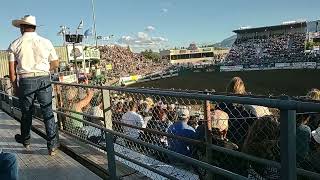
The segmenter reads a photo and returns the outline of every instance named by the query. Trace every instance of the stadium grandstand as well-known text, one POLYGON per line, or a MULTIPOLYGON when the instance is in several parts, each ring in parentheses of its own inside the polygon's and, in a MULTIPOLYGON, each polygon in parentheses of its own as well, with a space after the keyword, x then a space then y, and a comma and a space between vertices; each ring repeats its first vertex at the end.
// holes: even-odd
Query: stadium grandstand
POLYGON ((249 28, 242 28, 232 31, 237 34, 237 38, 232 47, 226 59, 226 64, 239 65, 262 65, 267 66, 273 63, 283 63, 306 62, 320 62, 319 39, 320 35, 318 26, 320 21, 313 21, 309 22, 305 21, 290 21, 288 22, 284 22, 279 25, 261 27, 249 28))
POLYGON ((161 59, 165 59, 170 60, 171 65, 172 64, 185 63, 189 63, 210 62, 220 62, 225 57, 229 50, 225 49, 219 49, 219 50, 213 47, 208 47, 198 48, 193 42, 188 48, 174 49, 160 51, 161 59))

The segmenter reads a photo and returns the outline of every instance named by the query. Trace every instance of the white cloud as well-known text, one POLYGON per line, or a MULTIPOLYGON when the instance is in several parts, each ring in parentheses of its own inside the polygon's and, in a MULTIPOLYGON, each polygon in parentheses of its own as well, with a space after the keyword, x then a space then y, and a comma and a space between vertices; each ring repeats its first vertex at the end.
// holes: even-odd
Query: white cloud
POLYGON ((123 36, 116 42, 120 45, 125 46, 130 46, 137 49, 156 49, 160 47, 167 42, 168 42, 168 40, 167 38, 158 36, 159 37, 151 36, 145 32, 138 32, 136 35, 132 36, 123 36))
POLYGON ((147 26, 145 29, 145 31, 150 32, 154 31, 155 29, 155 27, 153 26, 147 26))
POLYGON ((147 33, 143 32, 138 32, 137 36, 138 38, 143 40, 144 39, 149 39, 149 35, 147 33))
POLYGON ((167 42, 168 40, 168 39, 161 37, 152 37, 151 40, 155 42, 167 42))
POLYGON ((169 10, 166 8, 162 8, 161 11, 163 13, 167 13, 169 10))

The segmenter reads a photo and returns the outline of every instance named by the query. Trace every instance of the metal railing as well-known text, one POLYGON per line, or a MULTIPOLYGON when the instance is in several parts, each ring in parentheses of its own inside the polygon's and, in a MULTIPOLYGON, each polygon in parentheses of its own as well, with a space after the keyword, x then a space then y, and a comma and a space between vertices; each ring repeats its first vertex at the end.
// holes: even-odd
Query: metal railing
MULTIPOLYGON (((319 112, 320 102, 306 101, 287 97, 275 98, 223 95, 215 93, 206 94, 204 93, 168 90, 136 88, 106 87, 53 82, 55 87, 59 89, 57 96, 57 108, 56 112, 59 118, 61 130, 87 143, 106 151, 108 162, 108 170, 111 178, 117 178, 116 161, 124 163, 153 179, 165 178, 170 179, 200 179, 205 178, 209 179, 223 177, 234 179, 244 179, 248 176, 247 171, 248 166, 258 169, 272 167, 279 170, 281 179, 296 179, 297 175, 309 178, 318 179, 320 175, 308 168, 297 166, 296 153, 296 111, 319 112), (229 111, 233 109, 225 109, 230 104, 253 105, 268 107, 276 111, 280 111, 279 135, 278 142, 275 147, 275 158, 263 157, 256 154, 250 154, 250 151, 242 151, 242 148, 232 149, 212 141, 213 133, 212 122, 217 120, 213 115, 214 109, 229 111), (187 137, 167 130, 176 122, 177 118, 172 119, 172 124, 164 131, 156 126, 141 126, 123 121, 123 114, 128 111, 129 102, 138 102, 144 100, 141 104, 147 103, 147 99, 155 101, 153 105, 153 111, 159 106, 166 106, 165 112, 160 108, 161 113, 154 112, 151 116, 150 122, 157 119, 159 114, 163 113, 169 116, 169 106, 174 104, 177 112, 180 108, 187 108, 194 119, 189 121, 192 128, 195 122, 205 127, 204 139, 187 137), (92 113, 84 107, 81 112, 75 110, 74 105, 87 98, 92 95, 89 106, 96 108, 102 105, 102 114, 92 113), (176 146, 182 142, 186 143, 198 151, 202 149, 202 157, 174 152, 179 148, 170 148, 176 146), (120 118, 115 116, 118 112, 116 108, 119 102, 123 103, 123 111, 120 118), (134 137, 125 130, 139 132, 139 137, 134 137), (100 140, 92 140, 92 134, 99 134, 100 140), (71 126, 75 122, 82 123, 81 127, 71 126), (71 92, 76 92, 74 98, 67 97, 71 92), (241 164, 246 164, 239 170, 235 166, 241 164), (165 143, 153 142, 154 139, 160 141, 164 139, 165 143), (190 164, 190 169, 183 164, 190 164), (93 91, 94 96, 87 91, 93 91), (154 164, 167 167, 158 167, 154 164), (215 153, 221 157, 216 158, 215 153), (203 117, 199 118, 200 113, 203 117), (78 90, 69 90, 73 88, 78 90), (173 162, 173 159, 179 163, 173 162)), ((248 123, 242 126, 249 126, 245 131, 254 131, 249 128, 255 124, 249 124, 248 119, 263 120, 259 117, 253 117, 251 113, 247 113, 248 116, 233 116, 229 114, 229 121, 242 119, 248 123)), ((233 132, 229 122, 229 139, 244 127, 240 126, 233 132)), ((233 143, 239 146, 244 146, 243 140, 233 143)), ((264 134, 267 138, 272 135, 261 131, 256 132, 264 134)), ((245 132, 247 142, 249 132, 245 132)), ((143 109, 137 112, 143 114, 143 109)), ((8 97, 1 99, 8 101, 8 97)), ((275 118, 279 116, 271 113, 275 118)), ((145 118, 149 115, 141 115, 145 118)))

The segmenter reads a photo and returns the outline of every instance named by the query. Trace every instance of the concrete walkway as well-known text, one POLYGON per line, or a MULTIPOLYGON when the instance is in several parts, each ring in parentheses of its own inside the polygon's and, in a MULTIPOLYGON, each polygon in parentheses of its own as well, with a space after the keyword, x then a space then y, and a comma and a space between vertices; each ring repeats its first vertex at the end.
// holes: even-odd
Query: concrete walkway
POLYGON ((93 180, 100 179, 99 177, 70 157, 59 150, 57 155, 53 157, 47 155, 46 141, 42 138, 36 134, 32 132, 32 136, 31 145, 29 150, 25 149, 21 144, 15 142, 14 135, 20 133, 20 124, 15 120, 0 110, 0 148, 5 152, 11 152, 16 154, 18 158, 19 162, 19 172, 20 180, 86 180, 88 179, 93 180))

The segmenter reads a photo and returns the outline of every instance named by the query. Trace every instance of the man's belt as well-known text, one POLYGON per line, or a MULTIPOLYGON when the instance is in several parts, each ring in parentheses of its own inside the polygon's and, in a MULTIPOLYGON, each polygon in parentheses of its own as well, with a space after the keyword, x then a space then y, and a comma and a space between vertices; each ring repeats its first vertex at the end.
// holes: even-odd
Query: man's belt
POLYGON ((47 72, 36 72, 32 73, 25 73, 17 75, 20 77, 18 78, 27 78, 34 77, 45 76, 49 76, 49 73, 47 72))

